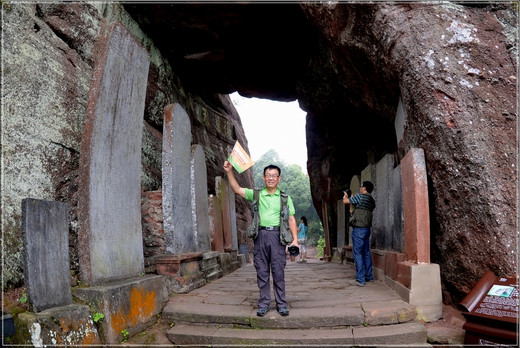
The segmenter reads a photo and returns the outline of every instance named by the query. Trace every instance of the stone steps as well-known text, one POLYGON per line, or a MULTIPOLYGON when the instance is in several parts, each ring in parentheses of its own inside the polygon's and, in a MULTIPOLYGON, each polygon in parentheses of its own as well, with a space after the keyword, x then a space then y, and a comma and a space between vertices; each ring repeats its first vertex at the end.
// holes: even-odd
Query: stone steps
POLYGON ((258 292, 254 267, 246 266, 187 294, 174 295, 163 310, 162 321, 171 327, 166 334, 170 342, 175 345, 318 345, 352 346, 357 345, 409 345, 416 346, 427 345, 427 331, 423 324, 416 320, 416 308, 401 300, 398 295, 380 280, 369 284, 362 288, 349 285, 353 272, 351 268, 342 265, 300 264, 289 264, 286 271, 287 287, 290 315, 283 317, 275 310, 274 300, 271 304, 271 309, 264 318, 256 316, 258 292))
POLYGON ((249 306, 233 304, 233 296, 229 296, 227 304, 217 304, 197 302, 191 299, 171 300, 164 309, 162 315, 163 322, 175 324, 167 333, 168 340, 176 345, 299 345, 361 345, 372 344, 419 345, 425 345, 427 340, 427 330, 420 322, 414 321, 414 308, 400 300, 391 300, 365 303, 363 308, 361 304, 320 301, 315 303, 315 308, 294 308, 288 317, 282 317, 273 309, 264 317, 256 317, 256 310, 249 306))
POLYGON ((419 321, 394 325, 361 327, 327 328, 271 329, 235 328, 215 325, 179 324, 167 331, 167 337, 175 345, 283 345, 345 345, 349 346, 360 345, 406 345, 419 346, 426 345, 427 335, 424 327, 419 321))

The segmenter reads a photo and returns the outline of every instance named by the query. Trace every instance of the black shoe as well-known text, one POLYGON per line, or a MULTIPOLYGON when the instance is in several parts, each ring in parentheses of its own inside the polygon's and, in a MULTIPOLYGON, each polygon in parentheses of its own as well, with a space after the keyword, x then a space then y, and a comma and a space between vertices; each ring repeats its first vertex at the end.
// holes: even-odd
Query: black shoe
POLYGON ((289 315, 289 310, 285 307, 278 307, 277 310, 278 311, 280 315, 285 316, 289 315))
POLYGON ((260 308, 259 308, 257 312, 257 316, 262 317, 266 315, 266 314, 270 309, 267 307, 262 307, 260 308))

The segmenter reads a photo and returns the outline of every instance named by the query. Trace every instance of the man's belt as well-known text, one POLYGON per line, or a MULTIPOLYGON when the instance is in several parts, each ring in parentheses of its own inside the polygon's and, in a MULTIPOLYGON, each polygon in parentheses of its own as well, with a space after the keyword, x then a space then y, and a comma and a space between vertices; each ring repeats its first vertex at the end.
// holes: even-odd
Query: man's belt
POLYGON ((279 226, 259 226, 260 230, 274 231, 278 231, 280 230, 279 226))

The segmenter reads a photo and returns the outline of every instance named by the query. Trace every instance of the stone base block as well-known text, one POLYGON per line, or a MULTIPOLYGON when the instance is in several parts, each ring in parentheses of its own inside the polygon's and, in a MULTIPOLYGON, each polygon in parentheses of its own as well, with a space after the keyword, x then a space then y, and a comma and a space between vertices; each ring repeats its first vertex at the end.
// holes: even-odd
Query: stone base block
POLYGON ((86 288, 77 288, 73 290, 73 295, 87 304, 97 312, 104 314, 104 318, 98 322, 101 338, 105 344, 118 344, 126 337, 130 337, 144 330, 155 323, 157 315, 161 313, 169 298, 166 284, 165 277, 157 275, 148 275, 142 277, 86 288))
MULTIPOLYGON (((381 250, 375 249, 371 249, 371 252, 373 264, 373 268, 376 269, 376 268, 383 271, 383 274, 386 268, 385 264, 386 260, 386 252, 381 250)), ((350 247, 350 250, 352 250, 352 247, 350 247)))
POLYGON ((237 260, 238 250, 236 249, 229 249, 231 250, 226 250, 227 253, 229 253, 232 261, 236 261, 237 260))
POLYGON ((223 273, 225 275, 233 271, 231 256, 229 253, 221 253, 219 256, 219 258, 223 273))
POLYGON ((440 268, 438 264, 416 264, 411 267, 411 289, 409 299, 409 303, 415 305, 418 311, 418 319, 426 321, 426 322, 435 321, 442 318, 442 297, 440 273, 440 268))
POLYGON ((344 246, 344 252, 345 262, 354 263, 352 248, 352 246, 350 245, 344 246))
POLYGON ((29 333, 32 346, 38 347, 49 346, 78 346, 101 345, 102 343, 95 324, 92 318, 89 306, 74 304, 57 307, 45 310, 38 313, 22 313, 18 317, 29 333))
POLYGON ((338 263, 342 264, 345 258, 344 248, 332 248, 332 262, 338 263))
POLYGON ((379 269, 380 268, 373 267, 373 273, 374 279, 381 280, 381 281, 385 281, 385 277, 386 277, 383 270, 379 269))
POLYGON ((194 276, 201 275, 200 268, 200 263, 203 258, 203 253, 185 253, 187 254, 164 255, 155 258, 155 261, 158 274, 172 276, 194 276))
POLYGON ((231 265, 231 272, 232 272, 239 269, 241 266, 241 264, 239 260, 238 259, 234 261, 233 261, 231 265))
POLYGON ((247 255, 243 254, 238 254, 237 257, 240 267, 241 267, 247 263, 247 255))
POLYGON ((166 281, 169 294, 170 293, 188 293, 195 289, 203 286, 207 284, 207 281, 202 274, 197 276, 167 276, 166 281))
POLYGON ((219 252, 214 251, 204 253, 202 260, 201 269, 205 279, 209 282, 219 278, 223 276, 222 268, 219 262, 219 252))
POLYGON ((371 250, 373 261, 373 272, 376 279, 383 280, 393 289, 399 294, 401 298, 410 304, 416 306, 417 310, 417 320, 422 320, 427 322, 439 320, 442 316, 442 299, 440 275, 440 270, 438 265, 428 263, 420 264, 404 261, 404 254, 395 252, 373 249, 371 250))
POLYGON ((392 279, 387 276, 386 281, 401 297, 404 300, 411 304, 416 306, 417 310, 417 320, 422 320, 426 322, 436 321, 442 317, 442 298, 440 276, 440 270, 438 264, 416 264, 403 262, 399 264, 401 269, 408 267, 410 269, 406 273, 410 273, 410 287, 408 288, 400 282, 392 279))

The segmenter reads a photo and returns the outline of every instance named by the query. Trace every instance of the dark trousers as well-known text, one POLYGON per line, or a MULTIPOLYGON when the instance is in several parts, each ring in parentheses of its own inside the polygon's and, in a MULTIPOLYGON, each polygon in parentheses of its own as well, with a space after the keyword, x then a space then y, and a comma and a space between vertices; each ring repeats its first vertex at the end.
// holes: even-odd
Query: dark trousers
POLYGON ((254 244, 253 254, 254 256, 254 263, 257 273, 257 282, 260 294, 258 302, 258 307, 269 307, 271 299, 270 286, 270 273, 272 273, 275 299, 277 307, 287 307, 285 288, 285 277, 286 255, 285 246, 280 243, 280 231, 274 231, 260 230, 254 244))

